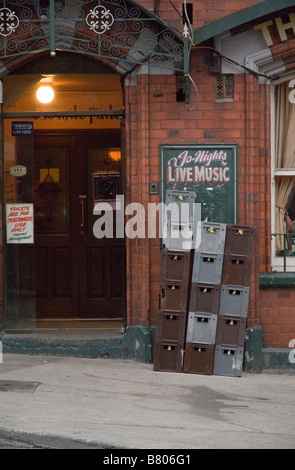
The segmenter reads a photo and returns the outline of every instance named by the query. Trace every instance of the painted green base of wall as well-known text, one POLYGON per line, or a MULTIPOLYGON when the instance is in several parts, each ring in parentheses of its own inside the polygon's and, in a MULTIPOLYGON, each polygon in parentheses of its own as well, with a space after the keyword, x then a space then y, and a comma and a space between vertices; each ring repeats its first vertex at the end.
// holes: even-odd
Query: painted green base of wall
MULTIPOLYGON (((153 352, 155 344, 156 327, 143 327, 137 326, 135 327, 128 327, 125 334, 120 337, 97 340, 92 339, 90 340, 83 339, 79 340, 61 339, 45 339, 25 337, 21 335, 5 335, 5 333, 0 334, 0 338, 2 342, 3 353, 20 354, 34 354, 94 358, 98 357, 130 359, 140 362, 149 363, 153 363, 153 352)), ((290 355, 292 349, 262 349, 262 332, 261 327, 257 326, 252 328, 248 328, 246 332, 246 336, 244 360, 244 370, 248 372, 260 373, 266 371, 289 372, 295 372, 295 365, 292 361, 295 357, 295 353, 290 355)))
POLYGON ((262 328, 259 326, 254 326, 256 327, 247 328, 245 337, 244 360, 244 370, 251 372, 255 372, 257 373, 262 372, 262 328))
POLYGON ((122 344, 122 359, 132 359, 140 362, 151 363, 153 362, 153 331, 156 328, 150 327, 128 327, 124 336, 122 344))
POLYGON ((101 339, 98 340, 94 339, 89 340, 85 339, 67 339, 39 338, 20 335, 5 335, 5 333, 0 334, 0 340, 2 341, 3 353, 20 354, 35 354, 93 358, 100 357, 131 359, 142 362, 152 362, 152 328, 146 327, 129 327, 124 335, 115 338, 101 339))
POLYGON ((33 354, 78 357, 87 357, 91 358, 100 357, 108 357, 117 358, 121 357, 122 345, 122 339, 113 338, 109 340, 78 340, 56 339, 41 339, 22 337, 22 335, 10 337, 4 335, 2 339, 3 349, 3 354, 7 353, 16 354, 33 354))
MULTIPOLYGON (((295 373, 295 364, 290 361, 290 357, 291 349, 272 349, 262 349, 262 367, 263 371, 271 370, 289 373, 295 373)), ((294 358, 293 354, 292 355, 294 358)))
POLYGON ((246 371, 259 373, 260 372, 272 371, 289 372, 295 372, 295 363, 291 362, 295 356, 292 352, 290 356, 292 349, 262 348, 262 329, 259 325, 246 330, 245 352, 244 357, 244 370, 246 371))

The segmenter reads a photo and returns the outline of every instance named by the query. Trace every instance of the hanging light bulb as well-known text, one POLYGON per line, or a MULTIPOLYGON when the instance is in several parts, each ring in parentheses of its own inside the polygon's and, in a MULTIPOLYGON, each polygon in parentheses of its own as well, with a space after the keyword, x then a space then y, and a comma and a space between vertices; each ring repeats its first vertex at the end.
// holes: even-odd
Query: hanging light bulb
POLYGON ((49 85, 43 86, 44 85, 40 86, 37 92, 37 98, 41 103, 45 104, 49 103, 53 100, 54 96, 54 92, 52 88, 49 85))

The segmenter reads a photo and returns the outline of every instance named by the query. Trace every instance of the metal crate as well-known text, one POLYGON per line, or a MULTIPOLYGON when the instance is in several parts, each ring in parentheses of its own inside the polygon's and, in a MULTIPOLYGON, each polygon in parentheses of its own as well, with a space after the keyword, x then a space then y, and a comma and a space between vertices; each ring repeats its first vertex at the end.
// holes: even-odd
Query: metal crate
POLYGON ((158 311, 156 327, 156 343, 160 343, 160 341, 175 341, 185 343, 186 330, 187 316, 186 312, 182 312, 166 311, 161 310, 158 311))
POLYGON ((246 326, 246 318, 237 316, 231 316, 225 315, 218 317, 216 337, 216 344, 223 345, 235 346, 244 347, 245 340, 246 326))
POLYGON ((213 370, 214 358, 214 345, 191 343, 187 342, 185 346, 185 352, 183 368, 183 372, 187 373, 191 373, 207 375, 211 375, 213 370))
POLYGON ((216 345, 215 348, 213 372, 214 375, 219 375, 236 377, 240 377, 242 375, 244 352, 244 348, 236 346, 224 345, 216 345))
POLYGON ((249 287, 232 285, 223 285, 222 283, 220 290, 219 315, 232 315, 236 316, 247 317, 248 313, 249 297, 250 291, 249 287))
POLYGON ((154 371, 178 372, 182 372, 183 365, 184 349, 184 344, 176 341, 162 341, 155 344, 154 355, 154 371))
POLYGON ((189 311, 194 312, 206 312, 210 313, 217 314, 219 309, 220 285, 209 284, 199 283, 191 283, 190 301, 189 306, 189 311))
POLYGON ((210 222, 198 222, 197 225, 195 244, 195 250, 201 252, 218 254, 222 254, 224 253, 226 233, 226 224, 210 222))
POLYGON ((220 254, 204 253, 195 252, 193 264, 192 282, 198 283, 221 284, 223 265, 223 261, 224 255, 220 254))
POLYGON ((217 322, 217 315, 208 313, 196 313, 190 312, 188 318, 186 338, 186 342, 192 343, 215 344, 216 340, 217 322))

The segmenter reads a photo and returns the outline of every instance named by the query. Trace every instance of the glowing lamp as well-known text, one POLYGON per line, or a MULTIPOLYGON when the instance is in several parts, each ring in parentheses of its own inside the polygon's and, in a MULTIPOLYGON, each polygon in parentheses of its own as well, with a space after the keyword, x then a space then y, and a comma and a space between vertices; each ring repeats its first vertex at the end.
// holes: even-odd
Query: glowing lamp
POLYGON ((52 88, 49 86, 42 86, 38 89, 37 94, 37 98, 40 102, 45 104, 49 103, 53 100, 54 96, 54 92, 52 88))

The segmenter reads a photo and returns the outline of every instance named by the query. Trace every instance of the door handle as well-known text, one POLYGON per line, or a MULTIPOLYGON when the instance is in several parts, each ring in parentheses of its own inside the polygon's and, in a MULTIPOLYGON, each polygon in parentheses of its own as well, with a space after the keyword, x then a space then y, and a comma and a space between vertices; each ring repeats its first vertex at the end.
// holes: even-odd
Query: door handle
POLYGON ((84 202, 86 198, 86 195, 79 195, 80 202, 81 206, 81 217, 80 226, 82 230, 84 228, 85 218, 85 211, 84 202))

